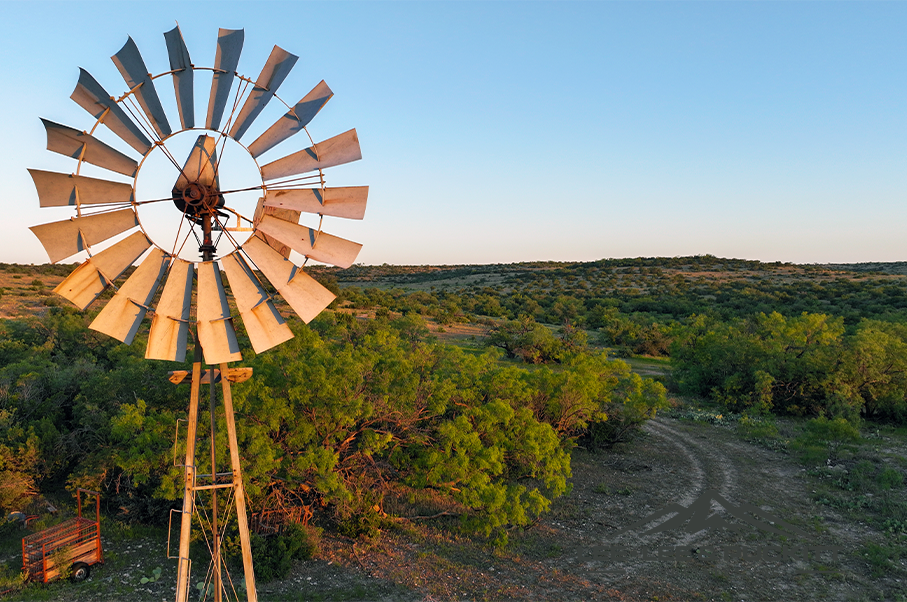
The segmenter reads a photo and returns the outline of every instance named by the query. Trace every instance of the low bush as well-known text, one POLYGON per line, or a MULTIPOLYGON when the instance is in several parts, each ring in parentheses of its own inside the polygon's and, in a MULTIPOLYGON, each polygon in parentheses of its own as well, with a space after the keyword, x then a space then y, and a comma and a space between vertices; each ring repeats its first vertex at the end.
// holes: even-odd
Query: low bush
POLYGON ((296 561, 311 559, 319 550, 320 546, 321 530, 316 527, 290 524, 276 534, 264 536, 252 533, 251 541, 252 555, 257 579, 266 582, 286 578, 296 561))

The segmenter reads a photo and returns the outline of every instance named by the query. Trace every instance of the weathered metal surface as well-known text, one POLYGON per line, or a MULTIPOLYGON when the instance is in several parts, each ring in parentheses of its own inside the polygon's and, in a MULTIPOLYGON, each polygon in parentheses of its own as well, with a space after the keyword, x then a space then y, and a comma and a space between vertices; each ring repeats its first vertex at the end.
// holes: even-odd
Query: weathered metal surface
MULTIPOLYGON (((253 368, 247 367, 235 367, 233 368, 228 368, 225 374, 228 381, 235 383, 239 383, 244 382, 250 379, 253 373, 253 368)), ((187 379, 191 380, 193 376, 193 371, 180 370, 168 372, 168 379, 172 384, 183 384, 187 379)), ((200 381, 201 384, 209 384, 213 381, 215 384, 221 382, 222 374, 219 369, 202 370, 200 381)))
POLYGON ((122 49, 115 54, 111 58, 135 96, 159 138, 164 138, 170 135, 172 131, 154 85, 154 83, 137 46, 132 38, 128 38, 122 49))
POLYGON ((189 323, 194 264, 176 257, 172 263, 161 297, 154 311, 145 355, 146 359, 157 359, 181 362, 185 360, 189 323))
POLYGON ((103 124, 143 156, 150 150, 151 144, 137 125, 133 122, 99 83, 84 69, 80 69, 80 77, 71 98, 97 119, 101 119, 103 124))
POLYGON ((142 254, 150 247, 151 243, 143 232, 137 232, 91 257, 77 268, 55 288, 54 292, 69 300, 82 310, 86 308, 142 254))
POLYGON ((217 262, 210 261, 198 263, 197 328, 198 337, 202 347, 206 364, 214 364, 241 360, 241 355, 233 326, 230 311, 217 262))
MULTIPOLYGON (((255 583, 248 518, 243 481, 241 473, 241 461, 239 453, 231 388, 228 380, 222 380, 222 387, 225 421, 227 428, 231 465, 235 487, 234 496, 243 563, 247 595, 247 602, 257 602, 257 591, 255 583)), ((225 372, 229 369, 225 362, 220 365, 221 372, 225 372)))
POLYGON ((360 220, 364 218, 368 194, 368 186, 316 189, 307 188, 297 189, 267 190, 263 206, 273 208, 290 209, 297 211, 335 217, 360 220))
POLYGON ((47 136, 47 149, 78 160, 81 156, 85 162, 134 178, 138 166, 137 162, 90 135, 82 131, 41 118, 45 127, 47 136))
POLYGON ((133 199, 132 185, 122 183, 70 174, 29 169, 39 196, 40 207, 83 205, 113 203, 130 203, 133 199))
POLYGON ((142 231, 134 233, 90 258, 100 273, 111 283, 115 280, 153 244, 142 231))
POLYGON ((281 142, 301 131, 315 116, 334 94, 323 80, 317 86, 304 97, 289 111, 253 142, 249 145, 248 150, 255 159, 281 142))
POLYGON ((344 268, 351 267, 363 245, 351 241, 306 227, 279 219, 273 216, 264 215, 257 229, 289 246, 295 251, 314 260, 344 268))
POLYGON ((108 239, 139 225, 135 212, 131 208, 117 211, 76 218, 30 227, 31 231, 38 237, 48 254, 50 261, 54 263, 71 256, 93 245, 108 239))
POLYGON ((280 294, 305 323, 310 322, 336 298, 334 294, 272 248, 257 235, 249 238, 243 246, 243 250, 280 294))
POLYGON ((194 71, 187 47, 178 26, 164 34, 168 52, 170 67, 172 73, 175 95, 182 129, 195 128, 194 111, 194 71))
POLYGON ((187 435, 185 460, 183 465, 184 475, 184 497, 181 515, 181 523, 178 555, 176 597, 177 602, 188 602, 191 561, 190 557, 191 529, 192 516, 196 510, 194 485, 196 481, 196 451, 200 379, 202 371, 201 359, 196 352, 196 360, 193 364, 192 377, 192 385, 188 415, 187 435))
POLYGON ((213 76, 206 122, 206 129, 218 130, 230 92, 243 45, 244 37, 244 30, 237 30, 219 29, 215 65, 215 71, 213 76))
POLYGON ((109 301, 90 325, 91 329, 108 335, 127 344, 131 344, 148 309, 170 262, 171 258, 160 249, 155 247, 109 301))
MULTIPOLYGON (((256 230, 261 220, 264 215, 272 215, 280 219, 294 223, 299 223, 301 212, 289 209, 269 207, 264 206, 264 198, 260 198, 257 204, 253 218, 253 230, 256 230)), ((289 258, 291 250, 289 246, 259 231, 258 235, 270 246, 281 254, 284 258, 289 258)))
POLYGON ((199 136, 188 157, 174 188, 178 190, 183 190, 191 183, 196 182, 205 186, 214 186, 217 182, 215 167, 216 163, 216 140, 213 136, 203 135, 199 136))
POLYGON ((358 137, 355 128, 344 133, 316 144, 316 145, 267 164, 262 167, 262 176, 265 181, 291 176, 319 169, 323 169, 359 160, 362 158, 358 137))
POLYGON ((221 259, 236 305, 255 353, 261 353, 287 340, 292 339, 294 335, 275 307, 270 297, 260 284, 237 250, 221 259))
POLYGON ((276 46, 275 45, 268 59, 232 127, 229 135, 238 141, 272 98, 297 61, 298 57, 276 46))

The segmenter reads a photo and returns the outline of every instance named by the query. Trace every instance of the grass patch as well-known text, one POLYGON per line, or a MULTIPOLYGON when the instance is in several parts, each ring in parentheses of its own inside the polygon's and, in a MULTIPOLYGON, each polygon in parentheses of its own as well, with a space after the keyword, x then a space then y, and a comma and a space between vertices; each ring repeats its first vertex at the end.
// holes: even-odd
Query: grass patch
POLYGON ((880 577, 892 574, 894 572, 903 572, 897 563, 901 558, 905 556, 905 549, 903 543, 875 543, 871 542, 866 544, 860 549, 859 554, 868 564, 870 572, 873 577, 880 577))

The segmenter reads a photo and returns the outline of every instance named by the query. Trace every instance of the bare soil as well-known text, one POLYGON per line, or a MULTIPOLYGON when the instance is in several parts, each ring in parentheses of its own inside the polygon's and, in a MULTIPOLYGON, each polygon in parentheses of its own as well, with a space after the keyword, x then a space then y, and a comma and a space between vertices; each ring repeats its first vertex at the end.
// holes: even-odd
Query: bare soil
POLYGON ((49 306, 69 304, 69 302, 52 293, 53 289, 62 281, 64 277, 48 274, 41 274, 24 266, 21 272, 15 273, 0 270, 0 319, 9 318, 23 318, 31 316, 43 315, 49 306))

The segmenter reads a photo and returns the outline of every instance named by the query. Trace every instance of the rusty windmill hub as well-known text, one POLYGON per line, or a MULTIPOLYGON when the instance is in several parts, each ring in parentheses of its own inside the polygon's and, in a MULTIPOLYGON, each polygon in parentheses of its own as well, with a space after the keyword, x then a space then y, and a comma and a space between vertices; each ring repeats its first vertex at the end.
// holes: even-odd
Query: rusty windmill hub
POLYGON ((173 201, 177 208, 186 215, 186 217, 195 221, 204 216, 214 216, 225 204, 225 199, 217 188, 194 182, 181 191, 173 190, 173 201))

